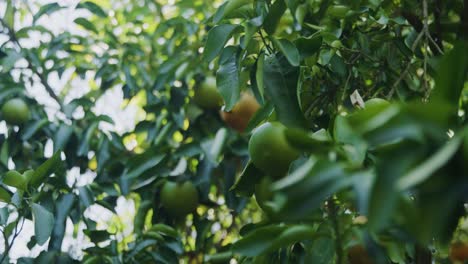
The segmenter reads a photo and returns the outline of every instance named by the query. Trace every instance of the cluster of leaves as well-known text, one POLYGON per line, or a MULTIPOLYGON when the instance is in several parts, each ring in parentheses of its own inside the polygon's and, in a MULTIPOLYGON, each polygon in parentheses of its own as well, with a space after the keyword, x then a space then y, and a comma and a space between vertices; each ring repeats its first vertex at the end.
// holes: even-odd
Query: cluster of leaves
MULTIPOLYGON (((33 220, 38 228, 28 245, 30 249, 48 242, 47 249, 37 258, 42 261, 74 262, 73 258, 83 258, 83 253, 73 257, 61 252, 67 221, 71 220, 77 230, 85 224, 85 235, 91 246, 84 249, 84 261, 100 261, 116 263, 143 263, 151 261, 174 263, 181 258, 196 260, 235 238, 240 223, 258 218, 260 214, 246 198, 240 198, 228 190, 246 158, 246 138, 224 128, 217 111, 204 111, 188 100, 193 94, 193 86, 209 76, 212 68, 201 60, 200 53, 206 34, 203 20, 215 10, 201 1, 181 2, 173 6, 153 1, 144 1, 123 5, 119 0, 98 4, 85 0, 74 6, 62 6, 59 2, 36 7, 34 3, 26 2, 8 1, 6 12, 1 20, 1 32, 9 39, 1 45, 0 104, 11 98, 21 98, 28 103, 32 116, 26 124, 19 126, 8 125, 8 132, 2 135, 1 152, 2 192, 13 199, 2 199, 9 204, 2 208, 2 226, 6 247, 1 259, 8 263, 8 254, 25 220, 33 220), (160 187, 169 176, 172 181, 194 181, 200 193, 200 209, 187 220, 190 225, 177 222, 160 206, 159 197, 160 187), (112 129, 106 129, 106 124, 115 125, 111 117, 95 114, 95 105, 108 91, 121 89, 125 103, 137 106, 140 110, 133 130, 119 134, 112 129), (89 207, 94 206, 114 213, 119 196, 134 200, 137 210, 134 222, 134 231, 129 237, 124 235, 123 227, 104 229, 86 213, 89 207), (56 170, 47 172, 47 177, 23 191, 9 184, 6 177, 13 167, 20 176, 29 169, 40 170, 43 161, 51 163, 56 170), (65 9, 74 9, 86 15, 75 18, 74 23, 85 31, 57 31, 43 23, 65 9), (45 89, 53 100, 45 107, 59 109, 47 114, 42 105, 28 95, 27 89, 45 89), (87 80, 89 87, 83 96, 69 99, 68 94, 75 79, 87 80), (70 79, 58 95, 48 82, 54 77, 70 79), (14 16, 33 16, 32 25, 15 25, 14 16), (70 176, 72 170, 79 170, 80 175, 95 175, 92 183, 70 176), (29 48, 35 33, 48 40, 29 48), (47 160, 48 146, 57 154, 47 160), (220 224, 222 229, 212 233, 211 228, 220 224), (35 214, 35 205, 41 207, 35 214), (178 231, 171 227, 177 225, 178 231)), ((64 239, 77 239, 80 232, 75 232, 73 237, 64 239)), ((22 258, 18 260, 27 263, 33 259, 22 258)))
MULTIPOLYGON (((467 97, 468 46, 467 42, 468 6, 462 0, 370 1, 228 0, 217 9, 203 1, 177 1, 173 5, 153 0, 131 1, 83 1, 74 6, 63 6, 58 2, 37 7, 30 3, 8 0, 0 25, 1 34, 8 38, 0 47, 0 105, 15 96, 27 101, 32 113, 29 122, 21 126, 8 126, 8 131, 0 136, 0 197, 9 205, 0 209, 0 224, 6 247, 0 261, 8 262, 8 254, 26 219, 33 220, 36 227, 28 248, 49 243, 37 259, 42 262, 73 263, 77 257, 61 251, 68 219, 77 230, 83 224, 90 246, 84 249, 83 261, 113 263, 176 263, 179 258, 194 262, 225 262, 234 257, 244 263, 344 263, 351 247, 363 243, 378 262, 407 263, 431 255, 429 248, 436 247, 440 261, 447 261, 446 246, 465 211, 463 204, 467 200, 468 184, 466 162, 468 158, 467 97), (265 120, 279 121, 288 127, 285 134, 289 143, 303 153, 293 164, 287 176, 273 182, 250 162, 247 149, 248 133, 265 120), (234 108, 243 90, 251 90, 262 107, 250 122, 244 134, 227 129, 216 110, 201 109, 191 101, 195 87, 207 77, 215 74, 226 112, 234 108), (199 191, 200 207, 185 220, 175 219, 161 206, 159 195, 162 185, 168 181, 192 181, 199 191), (115 122, 109 116, 96 114, 95 104, 112 90, 121 90, 126 103, 139 106, 140 111, 133 130, 119 134, 102 128, 115 122), (100 206, 114 213, 119 196, 134 200, 137 209, 131 236, 126 236, 121 228, 103 228, 85 213, 90 206, 100 206), (66 8, 82 11, 89 15, 76 18, 73 23, 84 30, 75 33, 68 31, 56 32, 41 22, 66 8), (25 89, 44 88, 58 110, 51 115, 25 89), (83 96, 68 100, 72 79, 87 79, 89 88, 83 96), (270 196, 261 211, 250 198, 256 187, 265 184, 270 196), (48 82, 54 76, 62 78, 70 69, 73 73, 64 89, 58 95, 48 82), (91 183, 83 184, 69 176, 73 169, 96 176, 91 183), (392 103, 364 105, 361 101, 384 96, 392 103), (21 187, 10 184, 8 178, 17 176, 29 179, 21 187), (25 45, 35 34, 46 40, 32 47, 25 45), (31 24, 18 26, 16 17, 32 17, 31 24), (45 155, 48 144, 55 155, 45 155)), ((20 258, 20 263, 33 263, 33 258, 20 258)))
MULTIPOLYGON (((249 72, 251 88, 264 107, 252 122, 251 128, 265 120, 277 120, 289 127, 285 134, 291 145, 303 151, 303 157, 292 164, 288 176, 269 184, 270 200, 262 206, 269 217, 241 234, 245 237, 233 245, 232 251, 255 263, 288 261, 310 263, 344 263, 347 251, 357 244, 365 244, 378 262, 408 263, 432 255, 426 248, 441 245, 434 257, 447 258, 446 248, 461 217, 466 215, 464 204, 467 198, 466 160, 466 115, 460 109, 466 107, 461 96, 467 77, 467 55, 466 8, 461 1, 444 2, 436 1, 411 2, 379 1, 276 1, 227 1, 211 19, 216 26, 208 33, 205 54, 207 61, 219 56, 218 84, 226 101, 236 98, 242 86, 242 72, 249 72), (362 102, 375 97, 387 97, 392 103, 377 101, 362 102), (235 39, 232 45, 226 46, 227 40, 235 39), (438 56, 449 50, 442 60, 438 56)), ((253 186, 262 186, 266 175, 250 163, 233 188, 241 195, 259 195, 253 186)))

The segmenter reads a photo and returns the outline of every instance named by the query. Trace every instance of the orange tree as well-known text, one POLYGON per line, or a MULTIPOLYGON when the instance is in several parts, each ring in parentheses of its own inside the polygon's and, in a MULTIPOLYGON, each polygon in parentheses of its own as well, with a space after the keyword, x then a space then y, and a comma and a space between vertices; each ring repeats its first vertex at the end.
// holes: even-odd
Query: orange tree
POLYGON ((26 245, 31 249, 43 246, 39 256, 21 257, 17 262, 98 263, 203 263, 398 263, 445 263, 466 261, 466 202, 468 198, 468 132, 466 113, 468 109, 468 4, 466 0, 370 1, 229 0, 225 2, 185 1, 84 1, 71 5, 55 2, 40 6, 33 1, 7 1, 0 19, 0 101, 5 128, 0 138, 0 225, 4 243, 0 263, 7 263, 21 232, 34 233, 26 245), (109 105, 113 99, 105 96, 113 91, 118 91, 124 103, 138 108, 132 129, 118 129, 121 124, 96 109, 99 102, 109 105), (241 94, 252 93, 260 106, 244 129, 235 129, 224 123, 222 114, 238 111, 241 94), (125 227, 116 211, 117 200, 123 197, 134 202, 136 211, 130 225, 125 227), (90 216, 89 210, 106 210, 117 216, 109 223, 102 223, 90 216), (53 28, 59 14, 74 14, 72 29, 53 28), (73 241, 82 235, 87 243, 77 254, 64 249, 64 241, 73 241), (82 80, 78 95, 72 92, 75 80, 82 80), (34 222, 34 230, 23 230, 26 221, 34 222), (93 176, 93 181, 80 181, 84 174, 93 176), (57 89, 56 79, 66 80, 64 86, 57 89), (77 169, 81 176, 70 176, 77 169), (49 99, 41 102, 38 94, 49 99), (71 226, 73 234, 65 232, 71 226))

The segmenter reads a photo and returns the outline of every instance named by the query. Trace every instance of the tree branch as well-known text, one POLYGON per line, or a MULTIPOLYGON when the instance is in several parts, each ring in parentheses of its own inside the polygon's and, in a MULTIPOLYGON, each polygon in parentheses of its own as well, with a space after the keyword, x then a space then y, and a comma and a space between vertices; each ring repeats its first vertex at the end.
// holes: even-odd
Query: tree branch
POLYGON ((337 256, 337 264, 343 264, 344 262, 344 258, 343 245, 342 241, 341 232, 338 221, 338 207, 334 198, 332 196, 327 202, 329 216, 332 223, 335 234, 335 249, 337 256))
MULTIPOLYGON (((44 87, 49 95, 51 97, 57 102, 60 108, 64 108, 60 99, 55 93, 53 89, 48 83, 47 78, 43 73, 39 72, 37 68, 35 68, 30 60, 27 56, 25 56, 26 62, 27 60, 28 67, 39 79, 41 83, 44 87)), ((17 38, 13 29, 8 26, 2 18, 0 18, 0 24, 5 28, 8 30, 8 35, 10 39, 10 41, 17 45, 20 50, 24 49, 17 38)))
MULTIPOLYGON (((392 98, 395 91, 400 82, 401 82, 408 73, 411 67, 411 63, 410 61, 407 65, 407 66, 399 77, 392 86, 391 90, 390 91, 387 96, 387 99, 391 99, 392 98)), ((422 30, 418 35, 411 48, 412 52, 414 52, 423 35, 424 35, 424 30, 422 30)))

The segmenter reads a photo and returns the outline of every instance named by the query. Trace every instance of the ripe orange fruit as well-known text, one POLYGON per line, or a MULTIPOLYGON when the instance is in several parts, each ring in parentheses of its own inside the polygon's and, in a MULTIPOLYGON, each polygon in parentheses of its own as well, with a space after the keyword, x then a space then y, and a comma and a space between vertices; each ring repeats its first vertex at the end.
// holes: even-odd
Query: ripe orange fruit
POLYGON ((237 104, 233 107, 232 111, 228 112, 222 111, 220 112, 222 120, 230 127, 238 131, 239 132, 243 132, 246 128, 250 120, 256 112, 260 107, 259 103, 256 100, 253 95, 247 92, 241 93, 241 97, 237 104))
POLYGON ((354 245, 348 249, 348 260, 350 264, 373 264, 374 262, 363 245, 354 245))
POLYGON ((464 262, 468 261, 468 244, 460 242, 455 242, 457 243, 453 243, 450 248, 450 258, 452 262, 459 263, 466 263, 464 262))

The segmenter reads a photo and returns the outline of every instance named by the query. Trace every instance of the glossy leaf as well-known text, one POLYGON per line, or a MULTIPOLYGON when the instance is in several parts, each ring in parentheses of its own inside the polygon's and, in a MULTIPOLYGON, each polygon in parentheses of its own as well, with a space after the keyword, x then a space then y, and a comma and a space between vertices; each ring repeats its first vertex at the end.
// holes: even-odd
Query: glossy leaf
POLYGON ((264 76, 268 76, 268 78, 264 78, 265 92, 271 99, 274 105, 279 121, 287 126, 298 127, 303 127, 305 123, 304 117, 299 107, 299 106, 296 94, 296 90, 299 72, 297 68, 290 65, 285 57, 276 55, 277 56, 270 56, 265 59, 264 70, 264 76))
POLYGON ((204 50, 204 59, 209 62, 211 61, 220 53, 231 36, 231 35, 238 27, 237 25, 223 24, 224 25, 219 25, 212 28, 208 33, 207 39, 204 50))
POLYGON ((231 111, 234 106, 240 98, 240 77, 238 60, 239 50, 237 47, 229 46, 223 50, 219 62, 220 65, 216 75, 216 83, 219 90, 225 102, 224 111, 231 111))
POLYGON ((31 206, 33 216, 34 224, 34 231, 37 242, 39 245, 43 245, 49 238, 52 232, 54 226, 55 220, 53 214, 46 209, 42 206, 38 204, 33 203, 31 206))
POLYGON ((35 23, 41 16, 45 15, 49 15, 63 8, 63 7, 58 4, 59 3, 54 2, 54 3, 47 4, 42 6, 36 14, 34 14, 33 19, 33 23, 35 23))
POLYGON ((56 171, 60 165, 61 161, 60 152, 56 152, 53 156, 39 166, 34 172, 30 180, 30 185, 37 188, 40 185, 46 180, 46 178, 56 171))

